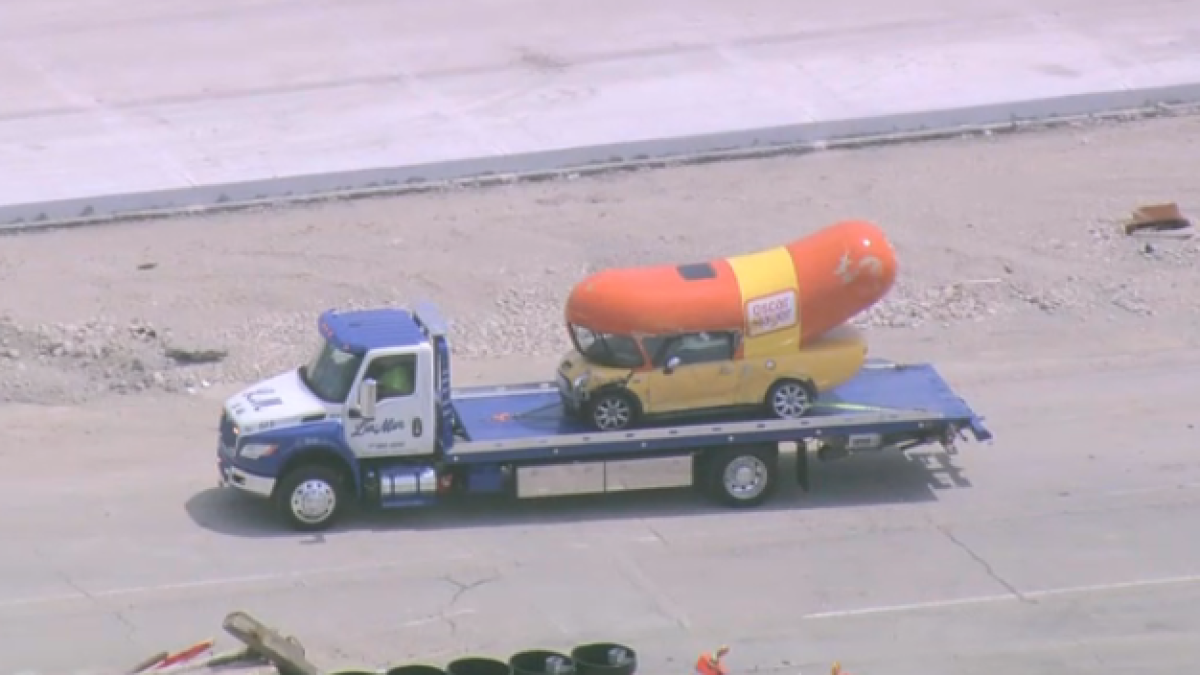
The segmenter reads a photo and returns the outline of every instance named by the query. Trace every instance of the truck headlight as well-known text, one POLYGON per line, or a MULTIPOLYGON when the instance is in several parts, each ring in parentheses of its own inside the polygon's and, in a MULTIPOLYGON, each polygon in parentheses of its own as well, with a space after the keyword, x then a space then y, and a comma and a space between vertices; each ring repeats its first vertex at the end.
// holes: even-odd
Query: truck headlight
POLYGON ((573 388, 577 391, 581 391, 585 388, 588 383, 590 379, 590 374, 586 373, 577 377, 573 382, 573 388))
POLYGON ((246 459, 254 460, 269 457, 277 450, 278 446, 273 444, 257 443, 248 443, 240 448, 239 452, 239 456, 246 459))

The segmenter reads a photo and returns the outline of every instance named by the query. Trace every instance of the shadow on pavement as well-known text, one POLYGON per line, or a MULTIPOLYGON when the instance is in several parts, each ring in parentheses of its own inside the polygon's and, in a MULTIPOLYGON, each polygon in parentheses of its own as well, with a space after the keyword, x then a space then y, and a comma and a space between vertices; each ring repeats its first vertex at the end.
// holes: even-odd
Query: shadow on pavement
MULTIPOLYGON (((713 504, 688 487, 520 500, 490 497, 469 498, 426 509, 375 511, 360 509, 344 514, 342 522, 329 532, 364 530, 406 530, 419 531, 480 527, 504 527, 636 519, 724 515, 733 518, 749 512, 713 504)), ((936 501, 938 490, 971 488, 971 483, 945 452, 914 452, 907 455, 893 452, 873 455, 863 454, 826 464, 814 460, 810 465, 810 492, 804 494, 790 478, 794 475, 794 456, 789 453, 781 457, 782 484, 774 499, 753 511, 870 507, 868 506, 936 501)), ((315 535, 291 532, 266 501, 218 487, 195 494, 184 507, 196 525, 223 535, 243 537, 291 537, 311 540, 315 535)))

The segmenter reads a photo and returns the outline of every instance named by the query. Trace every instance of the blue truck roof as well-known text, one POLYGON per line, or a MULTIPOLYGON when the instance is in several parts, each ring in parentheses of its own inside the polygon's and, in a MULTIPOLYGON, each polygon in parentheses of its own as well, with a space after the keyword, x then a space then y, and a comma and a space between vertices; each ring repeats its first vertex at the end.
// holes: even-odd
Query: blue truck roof
POLYGON ((416 346, 427 340, 421 327, 411 313, 403 309, 391 308, 340 312, 329 310, 321 314, 318 320, 318 329, 323 336, 345 351, 359 355, 378 348, 416 346))
POLYGON ((659 425, 617 432, 596 432, 585 427, 581 421, 564 414, 554 383, 534 383, 501 387, 478 387, 456 390, 452 402, 468 438, 457 440, 446 456, 453 463, 584 459, 597 456, 635 455, 711 445, 793 441, 825 434, 915 433, 927 431, 934 433, 949 426, 970 430, 978 441, 992 438, 982 419, 956 394, 930 364, 903 365, 875 362, 865 367, 855 378, 822 396, 812 414, 797 420, 750 419, 734 417, 714 418, 699 422, 664 422, 659 425))

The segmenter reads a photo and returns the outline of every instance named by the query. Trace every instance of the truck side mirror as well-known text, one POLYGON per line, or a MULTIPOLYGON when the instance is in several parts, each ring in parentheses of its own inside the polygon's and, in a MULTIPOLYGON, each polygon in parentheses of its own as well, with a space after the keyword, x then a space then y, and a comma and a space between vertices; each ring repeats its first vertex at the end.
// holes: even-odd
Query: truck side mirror
POLYGON ((377 384, 375 380, 369 378, 363 380, 360 386, 358 394, 358 405, 359 411, 363 419, 373 419, 375 416, 375 409, 377 401, 377 384))
POLYGON ((664 368, 664 374, 669 375, 673 373, 681 364, 681 359, 677 356, 672 356, 667 361, 664 368))

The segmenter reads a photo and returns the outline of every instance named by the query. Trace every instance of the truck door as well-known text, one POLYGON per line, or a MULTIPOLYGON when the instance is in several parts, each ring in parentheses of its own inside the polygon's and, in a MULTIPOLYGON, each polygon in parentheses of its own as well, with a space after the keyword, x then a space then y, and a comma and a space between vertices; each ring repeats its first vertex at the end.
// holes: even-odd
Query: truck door
POLYGON ((434 416, 432 352, 427 348, 401 353, 371 353, 350 400, 345 428, 347 444, 357 457, 423 456, 432 454, 435 448, 437 421, 434 416), (375 380, 377 390, 375 413, 372 419, 364 419, 356 406, 359 386, 366 379, 375 380))

